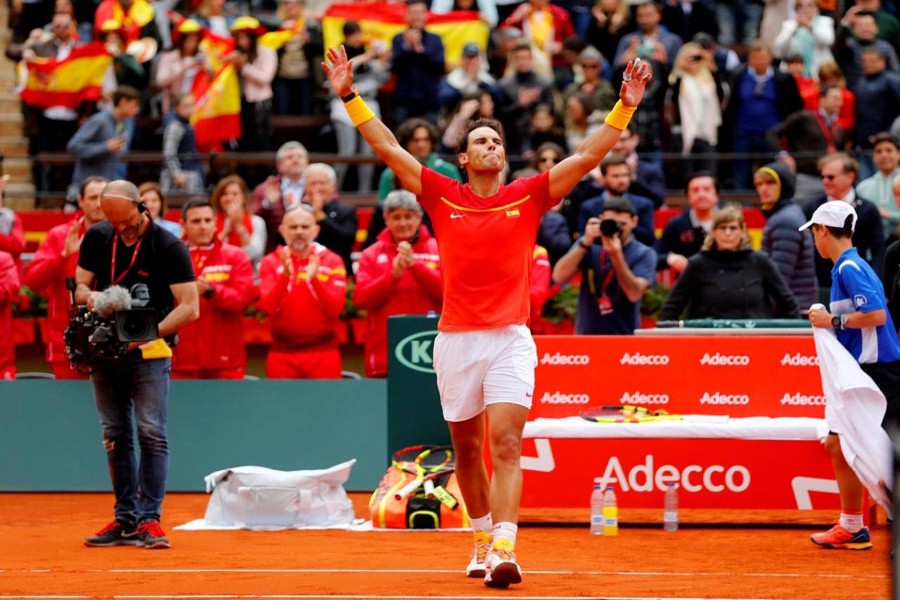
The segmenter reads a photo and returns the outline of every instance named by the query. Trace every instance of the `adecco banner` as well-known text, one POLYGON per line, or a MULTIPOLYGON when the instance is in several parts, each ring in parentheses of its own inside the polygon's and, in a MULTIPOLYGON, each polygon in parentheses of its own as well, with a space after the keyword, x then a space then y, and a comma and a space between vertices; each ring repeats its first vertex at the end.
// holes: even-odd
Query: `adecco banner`
POLYGON ((616 439, 524 439, 522 465, 524 474, 522 506, 530 508, 588 508, 594 478, 600 477, 603 485, 614 485, 619 507, 662 509, 664 489, 669 482, 679 485, 679 505, 686 508, 783 509, 838 509, 837 487, 830 463, 821 443, 815 440, 673 439, 646 438, 616 439))
POLYGON ((529 418, 574 416, 590 408, 608 405, 636 405, 677 414, 720 414, 735 417, 758 416, 823 416, 825 399, 822 392, 818 363, 812 336, 716 336, 536 336, 538 363, 533 407, 529 418))

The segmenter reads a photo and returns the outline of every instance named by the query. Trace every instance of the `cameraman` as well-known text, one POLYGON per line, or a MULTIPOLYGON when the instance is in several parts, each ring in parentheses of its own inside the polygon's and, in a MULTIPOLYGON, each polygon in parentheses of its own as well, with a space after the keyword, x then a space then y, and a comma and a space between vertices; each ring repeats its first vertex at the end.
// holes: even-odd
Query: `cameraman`
POLYGON ((111 181, 102 191, 100 203, 107 220, 88 229, 82 241, 76 274, 76 302, 93 310, 102 291, 116 284, 128 289, 137 284, 147 285, 150 297, 147 306, 156 310, 160 338, 148 343, 133 343, 123 357, 98 362, 91 376, 115 497, 115 520, 85 541, 86 546, 141 545, 145 548, 168 548, 169 544, 159 522, 166 485, 169 455, 166 429, 168 393, 172 351, 166 341, 184 326, 199 318, 198 293, 188 250, 182 242, 156 225, 148 215, 136 187, 130 181, 111 181), (136 422, 141 453, 140 464, 136 464, 132 434, 132 422, 136 422))
POLYGON ((656 255, 654 250, 633 238, 632 232, 639 222, 633 205, 625 198, 611 198, 605 204, 600 218, 589 218, 583 235, 557 263, 553 270, 553 280, 562 283, 570 280, 579 268, 583 271, 583 275, 576 316, 576 334, 631 335, 639 325, 639 304, 655 277, 656 255))

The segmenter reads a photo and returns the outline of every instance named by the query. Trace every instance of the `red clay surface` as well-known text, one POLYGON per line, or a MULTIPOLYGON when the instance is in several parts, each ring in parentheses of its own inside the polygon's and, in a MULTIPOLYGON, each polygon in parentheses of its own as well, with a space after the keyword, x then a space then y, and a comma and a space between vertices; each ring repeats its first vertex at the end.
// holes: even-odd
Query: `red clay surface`
MULTIPOLYGON (((0 494, 0 596, 25 597, 50 596, 105 598, 139 597, 444 598, 526 597, 531 598, 610 597, 621 598, 734 598, 871 599, 890 598, 889 530, 883 524, 873 527, 874 550, 860 552, 820 550, 808 538, 819 526, 774 528, 710 526, 686 527, 672 534, 662 531, 661 526, 623 527, 618 538, 593 537, 583 526, 527 525, 520 528, 517 550, 524 572, 524 583, 505 591, 489 589, 462 574, 472 544, 469 533, 306 531, 257 532, 241 531, 183 532, 172 527, 203 516, 209 496, 201 494, 170 494, 164 505, 163 525, 173 545, 171 550, 150 551, 134 547, 85 548, 81 541, 112 518, 112 494, 0 494)), ((560 519, 559 511, 530 511, 525 518, 547 522, 560 519)), ((365 494, 353 494, 358 516, 365 516, 365 494)))

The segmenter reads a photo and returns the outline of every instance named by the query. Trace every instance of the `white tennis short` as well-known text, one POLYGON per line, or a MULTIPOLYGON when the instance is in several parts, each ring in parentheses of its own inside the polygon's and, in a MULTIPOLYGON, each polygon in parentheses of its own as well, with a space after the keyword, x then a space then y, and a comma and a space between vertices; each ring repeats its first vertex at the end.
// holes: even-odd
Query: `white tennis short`
POLYGON ((537 364, 537 350, 529 329, 523 325, 512 325, 494 329, 457 332, 440 332, 435 341, 433 360, 445 420, 453 422, 468 420, 483 412, 488 404, 507 402, 531 408, 535 378, 534 371, 537 364))

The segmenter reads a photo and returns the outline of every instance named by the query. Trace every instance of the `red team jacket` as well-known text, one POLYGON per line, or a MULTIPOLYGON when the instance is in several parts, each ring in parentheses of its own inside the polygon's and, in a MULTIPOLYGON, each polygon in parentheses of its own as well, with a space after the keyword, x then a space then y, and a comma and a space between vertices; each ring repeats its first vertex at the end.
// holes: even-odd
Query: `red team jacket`
POLYGON ((256 296, 257 291, 253 281, 253 270, 249 259, 242 249, 216 240, 211 246, 189 248, 195 275, 210 282, 214 290, 212 298, 200 297, 200 318, 179 331, 180 342, 175 348, 173 366, 174 371, 215 370, 242 368, 246 367, 246 354, 243 338, 243 312, 256 296))
POLYGON ((356 305, 367 310, 367 334, 365 348, 366 377, 384 377, 387 373, 387 320, 388 316, 406 314, 411 315, 426 314, 430 311, 440 313, 442 302, 442 287, 437 243, 425 227, 421 225, 419 236, 413 246, 416 263, 398 279, 392 275, 393 261, 399 252, 389 230, 385 229, 377 237, 377 241, 362 253, 356 275, 356 285, 353 298, 356 305))
POLYGON ((14 342, 12 332, 12 306, 18 296, 20 285, 17 267, 13 258, 9 253, 0 251, 0 379, 11 378, 15 373, 14 342))
POLYGON ((78 259, 78 251, 67 258, 62 257, 66 235, 78 217, 71 222, 54 227, 49 231, 45 240, 37 250, 33 259, 28 265, 24 279, 24 284, 37 293, 48 298, 47 330, 50 338, 47 344, 46 356, 48 363, 68 363, 65 351, 63 333, 68 325, 71 300, 65 284, 66 277, 74 277, 78 259))
POLYGON ((346 271, 343 260, 336 254, 318 243, 314 243, 312 252, 319 256, 320 262, 316 277, 311 280, 307 277, 306 268, 308 261, 293 257, 294 276, 291 281, 285 276, 280 254, 284 247, 280 246, 263 258, 260 264, 260 297, 256 307, 268 313, 273 333, 273 349, 282 350, 313 346, 334 340, 339 317, 345 305, 346 297, 346 271))

